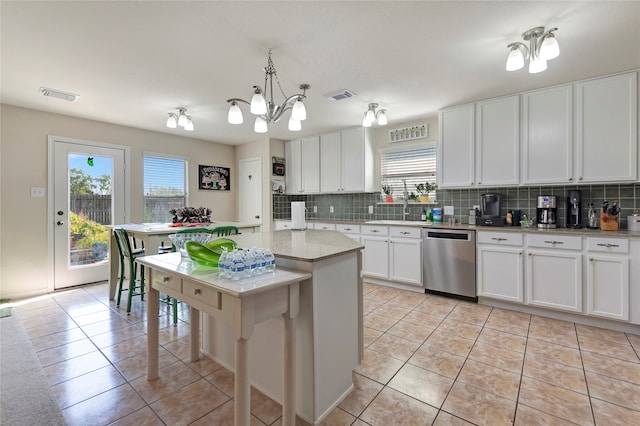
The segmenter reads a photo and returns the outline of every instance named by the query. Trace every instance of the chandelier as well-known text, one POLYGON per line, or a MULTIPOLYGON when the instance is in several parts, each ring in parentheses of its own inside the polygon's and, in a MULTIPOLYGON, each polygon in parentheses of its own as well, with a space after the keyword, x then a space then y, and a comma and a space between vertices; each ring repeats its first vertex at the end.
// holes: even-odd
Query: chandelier
POLYGON ((368 106, 368 110, 364 113, 364 117, 362 123, 362 127, 371 127, 375 121, 378 125, 386 125, 388 122, 386 113, 387 109, 381 109, 376 112, 376 109, 379 105, 376 103, 370 103, 368 106))
POLYGON ((177 128, 177 126, 183 127, 187 131, 194 131, 194 126, 190 115, 186 115, 187 109, 183 107, 177 107, 178 114, 172 112, 168 113, 169 116, 165 125, 170 128, 177 128))
POLYGON ((529 73, 538 73, 547 69, 547 60, 555 58, 559 55, 559 46, 552 31, 558 31, 558 28, 552 28, 545 32, 545 27, 535 27, 523 33, 522 36, 525 41, 529 41, 528 48, 523 42, 515 42, 508 44, 507 48, 511 48, 507 59, 506 66, 506 71, 512 71, 520 69, 524 66, 524 59, 529 59, 529 73))
POLYGON ((305 98, 306 90, 310 89, 310 84, 299 84, 302 94, 297 94, 287 97, 284 93, 278 79, 276 70, 271 57, 271 48, 268 55, 268 65, 263 69, 265 73, 265 79, 264 88, 257 85, 253 86, 254 91, 251 102, 238 98, 233 98, 226 100, 230 105, 228 116, 228 122, 231 124, 243 124, 243 118, 242 112, 238 104, 243 103, 249 105, 251 114, 257 115, 254 122, 254 131, 257 133, 267 133, 267 124, 278 122, 286 110, 291 110, 291 115, 288 124, 289 131, 298 131, 302 129, 301 122, 306 119, 306 110, 302 100, 305 98), (273 81, 274 77, 282 95, 286 99, 280 105, 276 104, 273 99, 273 81), (265 100, 265 93, 269 95, 269 101, 265 100))

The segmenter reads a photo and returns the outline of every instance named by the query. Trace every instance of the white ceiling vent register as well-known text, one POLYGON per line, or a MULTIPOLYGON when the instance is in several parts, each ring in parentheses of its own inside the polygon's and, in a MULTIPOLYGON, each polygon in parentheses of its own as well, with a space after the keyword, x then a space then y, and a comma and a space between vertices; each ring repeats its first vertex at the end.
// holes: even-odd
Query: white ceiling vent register
POLYGON ((341 90, 331 93, 325 95, 329 100, 333 101, 337 101, 345 99, 350 98, 356 95, 357 94, 347 89, 341 89, 341 90))
POLYGON ((74 94, 58 90, 42 87, 40 86, 39 93, 46 97, 51 97, 61 99, 72 102, 76 101, 79 95, 74 94))

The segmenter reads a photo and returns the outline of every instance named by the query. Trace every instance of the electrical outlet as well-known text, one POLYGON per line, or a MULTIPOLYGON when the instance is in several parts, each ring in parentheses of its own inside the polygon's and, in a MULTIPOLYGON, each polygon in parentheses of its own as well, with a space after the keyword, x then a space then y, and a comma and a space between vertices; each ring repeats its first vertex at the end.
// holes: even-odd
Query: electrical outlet
POLYGON ((317 207, 315 204, 313 207, 313 213, 317 213, 317 207))
POLYGON ((368 212, 369 214, 373 214, 374 210, 373 211, 373 206, 371 205, 369 206, 368 207, 368 212))
POLYGON ((444 214, 447 215, 454 215, 454 206, 444 206, 444 214))
POLYGON ((330 206, 329 211, 330 213, 334 213, 334 206, 330 206))

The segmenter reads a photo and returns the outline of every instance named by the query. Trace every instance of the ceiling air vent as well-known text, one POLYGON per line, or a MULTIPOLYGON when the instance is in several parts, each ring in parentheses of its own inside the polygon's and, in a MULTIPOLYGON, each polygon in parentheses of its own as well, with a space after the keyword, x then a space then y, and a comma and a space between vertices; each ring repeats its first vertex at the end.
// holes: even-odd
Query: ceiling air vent
POLYGON ((72 102, 76 100, 80 96, 75 94, 74 94, 44 87, 40 87, 39 93, 46 97, 51 97, 61 99, 72 102))
POLYGON ((357 94, 347 89, 343 89, 336 92, 330 93, 325 95, 329 100, 333 101, 337 101, 345 99, 350 98, 356 95, 357 94))

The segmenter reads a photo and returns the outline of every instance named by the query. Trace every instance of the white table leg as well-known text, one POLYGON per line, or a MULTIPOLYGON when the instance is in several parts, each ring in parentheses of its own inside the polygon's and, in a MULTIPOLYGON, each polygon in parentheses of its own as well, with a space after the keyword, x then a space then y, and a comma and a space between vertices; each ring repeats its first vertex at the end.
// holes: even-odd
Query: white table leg
POLYGON ((193 362, 197 361, 199 358, 200 336, 200 311, 190 306, 190 327, 189 342, 190 361, 193 362))
MULTIPOLYGON (((159 353, 159 292, 151 287, 150 282, 147 286, 148 297, 147 304, 147 338, 148 342, 147 347, 147 379, 150 381, 158 378, 158 369, 159 363, 158 359, 159 353)), ((150 271, 150 275, 154 274, 150 271)))
POLYGON ((240 337, 236 339, 235 348, 235 372, 234 395, 234 426, 249 426, 250 422, 250 390, 248 364, 248 340, 240 337))

